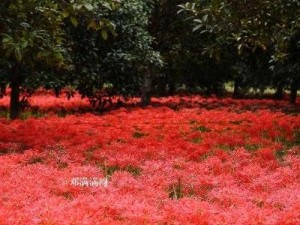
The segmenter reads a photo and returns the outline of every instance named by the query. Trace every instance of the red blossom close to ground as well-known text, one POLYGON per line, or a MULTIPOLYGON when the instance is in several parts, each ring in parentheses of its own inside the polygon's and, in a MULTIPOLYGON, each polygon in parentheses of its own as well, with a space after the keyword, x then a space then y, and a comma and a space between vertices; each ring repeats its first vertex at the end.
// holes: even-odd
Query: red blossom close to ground
MULTIPOLYGON (((293 225, 300 224, 300 116, 287 114, 270 108, 281 109, 286 106, 284 102, 275 103, 270 100, 256 100, 206 99, 199 97, 176 97, 154 99, 156 107, 140 108, 122 108, 100 115, 87 114, 69 115, 63 118, 53 115, 16 121, 0 120, 0 225, 23 224, 55 225, 74 224, 129 224, 133 225, 148 224, 251 224, 293 225), (107 185, 77 186, 72 184, 72 179, 78 177, 94 177, 107 180, 107 185), (203 104, 218 106, 209 109, 203 104)), ((47 112, 62 106, 67 109, 74 107, 89 107, 87 102, 77 96, 71 102, 52 97, 45 101, 45 94, 32 98, 32 104, 47 112)), ((0 104, 5 105, 5 98, 0 104)))

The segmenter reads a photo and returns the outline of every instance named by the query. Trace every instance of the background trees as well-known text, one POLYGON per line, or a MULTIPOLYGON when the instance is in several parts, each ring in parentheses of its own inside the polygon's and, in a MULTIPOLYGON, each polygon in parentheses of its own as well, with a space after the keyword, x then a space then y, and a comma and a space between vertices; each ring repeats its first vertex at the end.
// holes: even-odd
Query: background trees
MULTIPOLYGON (((106 12, 106 17, 114 26, 109 28, 110 34, 105 31, 100 33, 89 29, 93 22, 88 27, 82 26, 75 28, 69 27, 69 36, 73 46, 72 57, 75 68, 75 73, 78 90, 85 96, 92 98, 96 98, 98 106, 101 102, 101 98, 104 94, 130 96, 143 94, 145 104, 149 99, 149 90, 148 83, 151 83, 152 76, 151 71, 162 65, 159 52, 154 50, 152 46, 153 42, 153 38, 147 29, 149 23, 149 19, 153 6, 152 1, 124 0, 119 3, 115 10, 106 12), (106 89, 106 94, 101 92, 102 89, 106 89), (108 86, 110 91, 107 91, 108 86)), ((96 12, 103 14, 104 10, 96 12)), ((85 19, 83 14, 80 19, 85 19)))
POLYGON ((11 88, 11 99, 10 114, 11 118, 18 118, 22 105, 21 94, 26 90, 30 92, 41 86, 55 91, 58 96, 62 88, 68 86, 73 90, 77 90, 85 97, 89 97, 95 105, 102 107, 102 96, 126 96, 140 95, 144 105, 148 105, 152 94, 160 95, 173 94, 182 89, 186 91, 223 95, 225 82, 234 81, 233 97, 242 97, 251 89, 262 95, 267 88, 274 88, 278 99, 282 98, 285 89, 290 90, 290 102, 295 103, 299 86, 300 67, 299 62, 300 4, 298 0, 250 1, 207 0, 205 1, 193 0, 71 0, 67 1, 53 0, 40 1, 32 0, 28 1, 2 1, 0 11, 0 97, 4 95, 8 83, 11 88))
POLYGON ((63 63, 63 58, 64 50, 61 46, 62 42, 62 30, 60 26, 62 22, 63 18, 58 5, 51 1, 28 1, 24 2, 14 1, 4 1, 1 6, 0 15, 1 26, 0 30, 1 34, 1 58, 3 74, 9 76, 2 81, 4 82, 8 81, 12 90, 11 93, 11 99, 10 112, 11 118, 15 118, 19 116, 20 110, 19 98, 20 94, 20 86, 25 80, 28 74, 34 73, 36 67, 41 63, 45 63, 45 65, 51 65, 61 67, 63 63))
MULTIPOLYGON (((299 59, 299 36, 300 22, 299 18, 300 8, 300 2, 295 0, 257 1, 234 1, 220 0, 200 1, 196 0, 180 6, 181 12, 186 11, 190 13, 194 26, 194 31, 209 36, 211 41, 206 43, 203 52, 208 54, 212 57, 218 58, 229 51, 235 57, 238 62, 242 61, 245 66, 248 67, 250 78, 254 82, 251 86, 258 87, 258 82, 264 87, 268 85, 276 86, 280 90, 283 84, 290 85, 291 93, 291 102, 295 102, 295 93, 297 92, 299 76, 298 66, 295 65, 295 58, 299 59), (267 64, 272 63, 270 68, 270 72, 267 64), (277 70, 281 70, 280 74, 277 70)), ((236 83, 240 83, 247 78, 243 75, 236 78, 236 83)), ((241 69, 238 64, 234 67, 241 69)), ((247 75, 248 73, 242 73, 247 75)))
POLYGON ((66 43, 64 26, 68 18, 73 26, 78 26, 77 16, 81 13, 88 14, 100 5, 104 5, 108 7, 108 2, 83 0, 81 1, 60 1, 48 0, 44 1, 32 0, 29 1, 4 1, 1 3, 0 16, 0 33, 1 37, 0 46, 0 60, 2 68, 2 83, 9 83, 11 91, 10 117, 13 119, 19 116, 21 107, 20 100, 20 89, 25 83, 29 84, 31 83, 33 87, 44 83, 39 83, 41 72, 43 71, 54 76, 60 83, 63 79, 56 77, 60 75, 58 71, 69 66, 68 59, 68 50, 66 47, 66 43), (34 82, 26 82, 31 79, 34 82))

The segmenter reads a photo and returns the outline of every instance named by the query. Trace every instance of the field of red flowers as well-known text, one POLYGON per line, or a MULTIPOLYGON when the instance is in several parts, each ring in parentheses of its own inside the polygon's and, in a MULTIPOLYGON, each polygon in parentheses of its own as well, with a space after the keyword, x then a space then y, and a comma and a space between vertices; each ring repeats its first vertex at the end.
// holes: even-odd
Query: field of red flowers
MULTIPOLYGON (((143 108, 135 107, 136 99, 132 100, 130 107, 116 109, 100 115, 89 113, 90 107, 87 101, 77 96, 69 101, 45 93, 31 98, 31 105, 46 114, 39 118, 11 121, 4 118, 0 119, 0 225, 26 224, 39 225, 106 225, 125 224, 136 225, 147 224, 170 225, 232 224, 247 225, 261 224, 284 225, 296 225, 300 223, 300 115, 296 113, 284 113, 290 111, 287 102, 275 102, 271 100, 240 100, 193 97, 174 97, 155 99, 152 107, 143 108), (86 113, 58 116, 54 113, 75 109, 86 113)), ((0 102, 2 109, 7 106, 8 98, 3 98, 0 102)))

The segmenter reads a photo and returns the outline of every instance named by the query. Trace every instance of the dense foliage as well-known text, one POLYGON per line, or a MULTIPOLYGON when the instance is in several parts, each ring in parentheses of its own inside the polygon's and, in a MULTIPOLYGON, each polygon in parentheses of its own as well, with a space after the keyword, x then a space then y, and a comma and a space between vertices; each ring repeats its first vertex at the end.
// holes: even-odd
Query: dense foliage
POLYGON ((53 89, 58 96, 63 88, 67 93, 69 98, 73 96, 76 90, 84 97, 88 97, 93 105, 101 110, 113 96, 141 96, 142 104, 149 104, 151 95, 171 95, 179 91, 200 92, 208 95, 215 94, 221 97, 225 92, 224 83, 234 85, 233 97, 244 97, 251 91, 262 96, 268 88, 275 89, 275 98, 283 100, 286 90, 290 90, 290 102, 295 104, 300 83, 300 67, 299 63, 300 39, 299 1, 293 0, 232 1, 222 0, 194 1, 182 0, 124 0, 36 1, 31 1, 2 1, 0 13, 0 53, 0 97, 4 96, 7 85, 11 86, 11 118, 17 118, 29 95, 39 87, 53 89), (26 91, 27 95, 21 95, 26 91))
POLYGON ((154 51, 152 47, 153 39, 147 30, 148 20, 153 7, 150 1, 128 0, 123 0, 114 11, 107 13, 106 17, 114 26, 111 37, 102 32, 95 33, 84 26, 73 28, 69 30, 69 35, 72 42, 73 50, 72 56, 75 69, 75 79, 79 91, 82 95, 98 99, 97 105, 101 103, 101 99, 105 94, 112 95, 121 95, 126 96, 139 95, 141 92, 141 86, 148 68, 154 69, 161 66, 162 63, 158 52, 154 51), (98 37, 102 35, 104 40, 98 37))
MULTIPOLYGON (((40 76, 42 71, 52 74, 57 73, 54 80, 51 76, 47 76, 50 80, 61 82, 59 77, 60 73, 55 71, 69 66, 68 60, 68 50, 65 37, 64 25, 68 19, 73 26, 78 26, 77 16, 81 14, 89 15, 91 11, 101 6, 110 8, 108 2, 87 0, 66 2, 49 0, 43 1, 32 0, 30 1, 2 1, 0 12, 0 48, 1 82, 9 83, 12 90, 11 95, 11 118, 15 118, 19 116, 21 107, 20 96, 20 88, 26 86, 25 83, 29 84, 29 87, 35 88, 46 83, 40 82, 40 76)), ((98 30, 98 27, 93 28, 98 30)))
POLYGON ((202 52, 218 60, 225 60, 229 58, 235 63, 231 63, 237 74, 233 77, 237 84, 237 89, 243 87, 250 87, 262 90, 269 86, 278 88, 278 97, 282 96, 281 92, 284 86, 289 86, 291 91, 291 102, 295 102, 296 95, 299 84, 300 77, 299 52, 300 40, 299 36, 300 28, 300 21, 299 17, 300 9, 300 3, 296 0, 281 0, 271 1, 267 0, 257 1, 238 1, 216 0, 202 1, 196 0, 180 5, 180 12, 189 12, 190 18, 194 25, 193 31, 200 33, 204 44, 202 52))

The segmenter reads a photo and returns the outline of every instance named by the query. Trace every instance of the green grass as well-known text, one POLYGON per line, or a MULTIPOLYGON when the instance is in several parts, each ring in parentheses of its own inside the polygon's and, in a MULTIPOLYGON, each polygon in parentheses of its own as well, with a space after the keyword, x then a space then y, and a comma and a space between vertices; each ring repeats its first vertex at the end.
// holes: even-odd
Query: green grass
POLYGON ((120 171, 125 171, 129 173, 133 176, 136 177, 140 175, 142 171, 142 169, 138 167, 130 165, 124 166, 126 167, 121 167, 117 165, 106 165, 104 162, 104 164, 97 162, 99 163, 96 163, 99 168, 104 172, 105 176, 105 177, 110 178, 115 172, 120 171))

